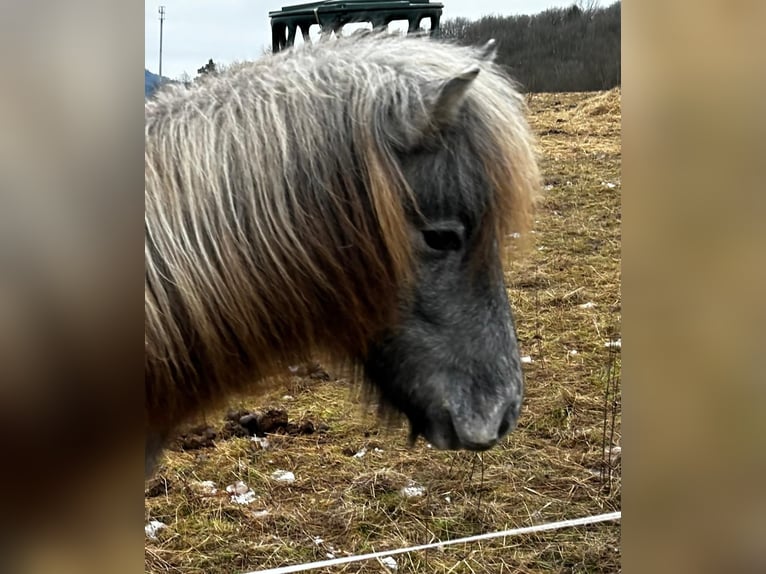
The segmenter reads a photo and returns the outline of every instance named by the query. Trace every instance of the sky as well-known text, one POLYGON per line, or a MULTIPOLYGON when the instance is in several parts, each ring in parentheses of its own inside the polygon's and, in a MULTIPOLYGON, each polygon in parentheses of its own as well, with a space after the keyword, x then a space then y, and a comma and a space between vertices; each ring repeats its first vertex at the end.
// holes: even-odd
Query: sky
MULTIPOLYGON (((226 64, 230 62, 257 59, 271 43, 269 11, 277 10, 286 5, 299 4, 309 0, 145 0, 145 67, 156 74, 159 70, 159 44, 160 26, 158 9, 160 5, 165 5, 165 19, 163 33, 162 74, 172 79, 178 79, 185 71, 192 78, 196 76, 196 71, 211 58, 217 63, 226 64)), ((464 17, 476 19, 489 14, 503 15, 536 14, 549 8, 571 6, 576 0, 440 0, 444 6, 442 18, 464 17)))

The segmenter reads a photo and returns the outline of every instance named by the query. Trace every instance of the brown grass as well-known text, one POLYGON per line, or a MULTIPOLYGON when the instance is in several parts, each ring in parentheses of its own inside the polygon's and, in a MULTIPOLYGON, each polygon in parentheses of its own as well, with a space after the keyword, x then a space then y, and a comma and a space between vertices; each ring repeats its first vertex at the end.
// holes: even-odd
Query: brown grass
MULTIPOLYGON (((374 407, 361 409, 344 379, 327 381, 288 375, 267 394, 243 399, 232 406, 248 408, 279 407, 287 410, 291 421, 308 420, 329 425, 328 431, 307 436, 272 436, 267 450, 246 438, 219 440, 214 448, 169 453, 159 469, 159 484, 146 499, 144 518, 165 523, 156 540, 146 539, 146 572, 233 573, 308 561, 393 548, 611 511, 620 509, 620 442, 619 351, 604 345, 620 337, 620 90, 594 94, 538 94, 529 96, 533 125, 540 138, 546 189, 535 227, 534 240, 525 258, 512 264, 507 275, 523 354, 534 361, 526 366, 527 394, 519 428, 499 447, 480 455, 434 451, 420 441, 414 448, 406 448, 406 428, 387 428, 374 418, 374 407), (238 481, 246 483, 257 496, 250 505, 234 504, 224 488, 238 481), (425 487, 425 496, 406 498, 400 489, 412 483, 425 487), (293 471, 294 483, 276 482, 271 476, 276 469, 293 471), (207 495, 196 483, 211 479, 219 492, 207 495), (361 459, 351 456, 365 447, 366 453, 361 459)), ((457 546, 396 557, 399 572, 473 573, 616 572, 620 570, 620 523, 609 523, 457 546)), ((370 561, 315 572, 388 572, 382 564, 370 561)), ((207 421, 215 428, 222 427, 222 413, 212 414, 207 421)))

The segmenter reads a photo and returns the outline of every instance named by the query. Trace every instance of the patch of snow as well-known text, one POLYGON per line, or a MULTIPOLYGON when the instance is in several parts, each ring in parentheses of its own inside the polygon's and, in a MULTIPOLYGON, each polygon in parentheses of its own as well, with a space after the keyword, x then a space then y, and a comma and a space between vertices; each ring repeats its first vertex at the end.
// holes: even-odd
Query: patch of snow
POLYGON ((314 537, 313 540, 314 544, 319 545, 323 543, 324 541, 324 539, 318 536, 316 537, 314 537))
POLYGON ((295 476, 293 472, 282 470, 276 470, 271 474, 271 478, 277 481, 291 483, 295 481, 295 476))
POLYGON ((227 492, 233 494, 243 494, 250 490, 248 486, 242 481, 238 481, 235 483, 227 486, 226 489, 227 492))
POLYGON ((269 442, 267 438, 263 437, 254 436, 250 438, 252 439, 251 440, 259 445, 261 449, 265 449, 269 448, 269 442))
POLYGON ((373 451, 375 453, 383 453, 384 451, 385 450, 375 447, 373 451))
POLYGON ((604 453, 609 456, 610 462, 613 466, 621 462, 621 446, 615 446, 608 450, 604 453))
POLYGON ((362 458, 366 455, 367 451, 368 450, 364 447, 361 449, 353 455, 353 458, 361 459, 362 458))
POLYGON ((335 559, 336 557, 334 553, 328 552, 326 555, 327 559, 335 559))
POLYGON ((226 491, 231 495, 231 501, 236 504, 245 505, 249 504, 255 501, 257 497, 253 490, 248 487, 244 482, 240 481, 226 487, 226 491))
POLYGON ((156 535, 158 531, 167 527, 167 525, 161 522, 156 520, 151 520, 145 527, 145 535, 149 538, 153 540, 157 539, 156 535))
POLYGON ((256 500, 257 496, 251 489, 245 493, 238 495, 232 495, 230 500, 234 503, 242 505, 246 505, 250 504, 256 500))
POLYGON ((207 481, 202 481, 194 483, 194 485, 202 494, 209 495, 215 495, 218 491, 216 486, 214 482, 210 480, 205 480, 207 481))
POLYGON ((597 306, 596 305, 596 304, 592 302, 587 302, 578 306, 580 307, 578 308, 585 309, 591 309, 597 306))
POLYGON ((393 571, 397 571, 398 567, 397 563, 394 558, 389 556, 390 557, 385 557, 380 560, 383 565, 393 571))
POLYGON ((613 341, 609 341, 605 343, 605 347, 610 348, 617 348, 621 349, 621 339, 620 339, 613 341))
POLYGON ((545 185, 544 189, 547 191, 554 189, 554 186, 551 184, 547 184, 549 185, 545 185))
POLYGON ((445 500, 448 504, 451 503, 451 497, 447 495, 447 496, 444 497, 445 500))
POLYGON ((574 356, 578 354, 578 352, 576 349, 572 349, 567 351, 567 356, 574 356))
POLYGON ((409 498, 421 496, 425 495, 426 491, 425 487, 413 483, 408 486, 403 487, 400 492, 404 496, 409 498))
POLYGON ((260 510, 258 511, 254 511, 250 513, 251 516, 255 518, 260 518, 268 516, 271 513, 267 510, 260 510))
POLYGON ((603 186, 609 189, 614 189, 617 187, 616 184, 609 182, 603 182, 602 180, 602 186, 603 186))
POLYGON ((533 362, 533 359, 530 357, 532 356, 522 356, 520 360, 521 362, 522 363, 529 364, 533 362))
POLYGON ((282 400, 289 401, 294 400, 294 397, 291 395, 284 395, 282 398, 282 400))

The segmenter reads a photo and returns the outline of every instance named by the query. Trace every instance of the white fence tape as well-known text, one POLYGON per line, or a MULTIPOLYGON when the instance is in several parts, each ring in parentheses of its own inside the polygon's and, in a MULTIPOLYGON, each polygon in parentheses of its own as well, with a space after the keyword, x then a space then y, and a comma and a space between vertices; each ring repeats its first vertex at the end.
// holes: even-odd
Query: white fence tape
POLYGON ((489 533, 441 542, 437 542, 404 548, 359 555, 343 557, 315 562, 254 571, 247 574, 288 574, 365 560, 374 559, 416 551, 438 548, 451 545, 503 537, 540 532, 551 530, 580 526, 621 519, 621 511, 618 511, 599 515, 561 521, 489 533))

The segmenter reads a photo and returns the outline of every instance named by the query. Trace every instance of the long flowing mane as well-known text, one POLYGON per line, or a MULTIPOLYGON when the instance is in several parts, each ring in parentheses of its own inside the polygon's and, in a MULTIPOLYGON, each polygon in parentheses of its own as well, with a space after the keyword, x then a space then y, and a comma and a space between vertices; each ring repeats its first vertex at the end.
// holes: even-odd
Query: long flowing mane
POLYGON ((434 88, 469 67, 478 65, 480 72, 453 129, 461 133, 473 154, 457 161, 478 163, 488 183, 489 203, 482 212, 482 233, 495 242, 527 228, 539 176, 524 114, 523 99, 502 72, 477 49, 412 38, 371 35, 338 40, 312 47, 301 47, 241 65, 192 88, 168 87, 145 105, 145 256, 146 260, 145 323, 147 417, 174 423, 199 407, 318 349, 341 356, 359 356, 372 336, 394 320, 398 298, 412 276, 411 222, 423 199, 404 177, 402 162, 428 131, 434 88))

